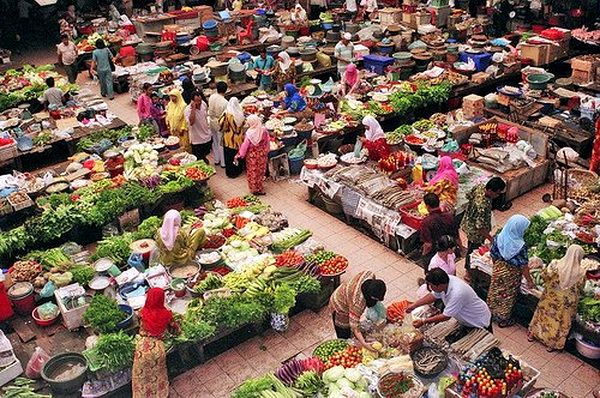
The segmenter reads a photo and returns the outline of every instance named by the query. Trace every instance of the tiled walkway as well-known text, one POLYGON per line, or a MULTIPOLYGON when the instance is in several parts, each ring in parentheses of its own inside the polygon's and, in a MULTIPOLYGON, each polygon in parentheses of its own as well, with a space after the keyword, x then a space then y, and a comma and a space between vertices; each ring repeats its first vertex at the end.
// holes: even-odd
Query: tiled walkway
MULTIPOLYGON (((258 376, 275 369, 280 362, 299 352, 311 354, 313 349, 320 342, 335 336, 329 312, 326 308, 317 313, 306 311, 292 318, 289 330, 283 334, 269 330, 263 336, 253 338, 198 367, 192 369, 172 381, 171 396, 175 398, 216 398, 229 397, 231 390, 248 378, 258 376)), ((292 180, 275 183, 269 182, 266 187, 267 194, 262 200, 288 216, 290 225, 311 229, 318 240, 350 260, 350 268, 344 279, 366 268, 374 271, 378 277, 385 280, 388 286, 386 303, 402 299, 414 299, 417 278, 422 276, 422 270, 411 262, 306 202, 306 188, 292 180)), ((557 387, 573 398, 590 398, 594 389, 600 389, 600 372, 567 353, 548 353, 540 343, 527 341, 525 327, 516 326, 506 329, 494 328, 504 347, 542 372, 536 385, 557 387)), ((498 225, 503 225, 512 214, 520 213, 528 216, 539 210, 543 205, 541 198, 543 193, 550 191, 550 186, 545 185, 516 200, 512 209, 508 212, 495 214, 498 225)), ((248 193, 246 182, 243 176, 233 180, 226 178, 221 168, 209 183, 217 198, 222 200, 248 193)), ((135 107, 128 94, 121 94, 108 104, 111 110, 128 123, 138 123, 135 107)), ((86 86, 89 81, 86 73, 80 75, 78 82, 83 86, 98 90, 97 86, 86 86)), ((52 54, 44 53, 44 57, 38 60, 38 64, 53 62, 52 54)))

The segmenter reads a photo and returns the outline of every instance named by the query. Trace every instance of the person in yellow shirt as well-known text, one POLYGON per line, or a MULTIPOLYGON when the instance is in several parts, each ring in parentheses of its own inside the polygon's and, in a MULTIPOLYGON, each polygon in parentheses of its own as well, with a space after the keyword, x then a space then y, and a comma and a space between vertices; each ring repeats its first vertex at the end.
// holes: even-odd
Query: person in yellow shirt
POLYGON ((243 159, 237 160, 235 158, 242 143, 244 138, 243 128, 245 119, 244 113, 236 96, 232 97, 229 101, 226 109, 221 116, 219 120, 219 128, 222 133, 226 175, 230 178, 236 178, 241 174, 244 168, 243 159))

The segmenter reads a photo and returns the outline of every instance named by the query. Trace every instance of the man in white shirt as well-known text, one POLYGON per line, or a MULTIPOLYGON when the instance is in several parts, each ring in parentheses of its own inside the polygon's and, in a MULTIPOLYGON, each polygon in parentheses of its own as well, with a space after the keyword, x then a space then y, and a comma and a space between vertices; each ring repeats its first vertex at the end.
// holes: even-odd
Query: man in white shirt
POLYGON ((43 98, 46 103, 47 107, 58 107, 62 106, 64 97, 64 92, 60 89, 55 87, 55 82, 53 77, 48 77, 46 80, 46 84, 48 88, 43 94, 43 98))
POLYGON ((337 43, 334 49, 334 56, 337 60, 337 68, 340 79, 342 78, 348 66, 352 62, 354 55, 354 44, 350 41, 352 36, 349 32, 345 32, 340 42, 337 43))
POLYGON ((211 131, 208 120, 208 106, 205 97, 201 91, 193 91, 190 103, 185 110, 185 116, 189 126, 189 137, 192 148, 192 152, 198 159, 203 161, 208 164, 208 161, 206 157, 210 152, 211 148, 211 131))
POLYGON ((76 45, 70 40, 68 35, 61 35, 61 43, 57 45, 57 49, 58 61, 59 65, 64 66, 69 82, 73 84, 76 82, 78 71, 76 60, 78 55, 76 45))
POLYGON ((407 307, 406 312, 409 313, 420 306, 434 303, 437 299, 441 299, 445 306, 443 313, 421 320, 415 320, 413 324, 418 328, 425 324, 442 322, 454 318, 461 324, 468 327, 487 329, 491 331, 491 313, 487 305, 466 282, 457 277, 448 275, 445 271, 440 268, 435 268, 427 273, 425 280, 431 292, 407 307))
POLYGON ((210 96, 208 102, 210 126, 212 137, 212 147, 215 165, 221 165, 224 169, 225 165, 225 162, 223 150, 223 139, 222 134, 219 130, 218 121, 221 116, 227 107, 228 101, 224 96, 228 88, 227 83, 219 81, 216 85, 216 92, 210 96))

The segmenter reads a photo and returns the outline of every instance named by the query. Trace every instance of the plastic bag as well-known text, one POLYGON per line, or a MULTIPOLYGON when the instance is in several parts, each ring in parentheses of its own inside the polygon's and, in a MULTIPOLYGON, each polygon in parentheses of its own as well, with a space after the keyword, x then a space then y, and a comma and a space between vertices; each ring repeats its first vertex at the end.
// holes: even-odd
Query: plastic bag
POLYGON ((377 323, 382 320, 386 319, 386 309, 382 302, 377 302, 374 306, 367 308, 367 312, 366 315, 367 319, 375 323, 377 323))
POLYGON ((129 256, 128 263, 129 265, 134 268, 141 272, 145 272, 145 267, 142 254, 138 253, 133 253, 129 256))
POLYGON ((83 247, 80 245, 74 242, 66 242, 60 247, 62 251, 66 254, 70 256, 77 254, 83 251, 83 247))
POLYGON ((40 292, 40 296, 44 298, 48 298, 54 296, 55 286, 54 282, 50 281, 48 281, 44 286, 40 292))
POLYGON ((49 320, 55 317, 58 313, 58 309, 57 305, 51 302, 48 302, 43 304, 38 307, 38 315, 41 320, 49 320))
POLYGON ((41 347, 36 347, 34 352, 28 362, 26 367, 25 374, 28 378, 35 379, 40 377, 40 373, 42 368, 45 363, 50 357, 50 355, 44 351, 41 347))

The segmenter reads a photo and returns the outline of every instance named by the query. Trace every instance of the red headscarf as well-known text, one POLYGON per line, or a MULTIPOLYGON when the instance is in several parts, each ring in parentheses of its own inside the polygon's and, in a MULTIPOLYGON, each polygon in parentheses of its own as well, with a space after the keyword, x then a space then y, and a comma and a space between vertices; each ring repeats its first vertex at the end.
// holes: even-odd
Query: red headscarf
POLYGON ((161 336, 171 321, 173 317, 172 313, 165 307, 164 303, 165 297, 163 289, 155 287, 149 290, 146 299, 145 304, 141 311, 141 316, 144 329, 152 336, 157 337, 161 336))

